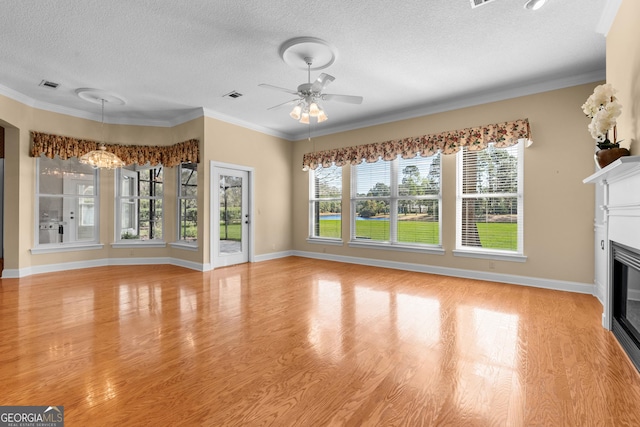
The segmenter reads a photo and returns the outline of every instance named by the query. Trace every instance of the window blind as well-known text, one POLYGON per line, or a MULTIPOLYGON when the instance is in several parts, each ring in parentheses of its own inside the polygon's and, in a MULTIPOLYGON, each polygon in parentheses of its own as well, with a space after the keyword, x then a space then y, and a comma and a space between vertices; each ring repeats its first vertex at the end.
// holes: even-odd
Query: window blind
POLYGON ((493 143, 483 150, 471 151, 465 146, 458 154, 457 247, 461 249, 522 252, 522 143, 506 148, 496 148, 493 143))
POLYGON ((394 245, 440 245, 440 153, 430 157, 417 156, 409 159, 397 158, 391 161, 378 161, 374 163, 362 163, 354 167, 352 179, 352 241, 370 241, 394 245))
POLYGON ((310 236, 318 238, 341 238, 342 220, 342 167, 333 165, 329 167, 320 167, 310 172, 310 236))

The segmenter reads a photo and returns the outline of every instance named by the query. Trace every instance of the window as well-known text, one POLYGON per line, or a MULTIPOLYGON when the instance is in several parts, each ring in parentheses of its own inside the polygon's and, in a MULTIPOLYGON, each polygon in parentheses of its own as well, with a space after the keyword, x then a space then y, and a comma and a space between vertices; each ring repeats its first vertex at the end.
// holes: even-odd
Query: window
POLYGON ((67 160, 62 160, 57 157, 52 159, 42 156, 37 161, 36 215, 37 223, 36 246, 75 245, 98 242, 98 230, 95 225, 99 223, 97 219, 98 211, 98 172, 89 166, 82 164, 74 157, 67 160))
POLYGON ((523 209, 522 185, 523 165, 523 142, 507 148, 496 148, 492 143, 484 150, 470 151, 465 147, 457 153, 458 168, 457 173, 456 249, 468 252, 522 255, 523 251, 522 215, 523 209))
POLYGON ((117 240, 122 241, 141 240, 139 241, 158 240, 163 239, 163 169, 160 165, 152 167, 147 165, 143 166, 131 165, 117 169, 117 181, 116 196, 117 201, 116 230, 117 240))
POLYGON ((403 159, 399 157, 392 161, 378 161, 374 163, 362 163, 352 168, 351 213, 351 243, 383 244, 391 246, 418 246, 424 249, 441 245, 441 233, 440 228, 441 206, 440 153, 430 157, 417 156, 411 159, 403 159))
POLYGON ((309 172, 310 180, 310 230, 309 234, 311 238, 341 239, 342 220, 342 167, 333 165, 327 168, 319 167, 309 172))
POLYGON ((178 241, 182 242, 195 244, 197 241, 197 163, 182 163, 178 169, 178 186, 179 190, 178 197, 178 228, 179 232, 178 241))

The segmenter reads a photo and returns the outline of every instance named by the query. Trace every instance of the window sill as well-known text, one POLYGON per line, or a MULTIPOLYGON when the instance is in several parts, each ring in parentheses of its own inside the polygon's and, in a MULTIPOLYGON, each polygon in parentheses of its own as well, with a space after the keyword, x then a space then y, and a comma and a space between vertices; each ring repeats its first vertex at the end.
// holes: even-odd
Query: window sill
POLYGON ((198 247, 197 243, 174 242, 173 242, 173 243, 168 244, 173 248, 186 250, 193 251, 197 251, 198 247))
POLYGON ((41 254, 61 252, 81 251, 86 250, 96 250, 103 249, 104 245, 99 243, 90 243, 86 244, 52 244, 45 246, 40 246, 30 249, 31 254, 41 254))
POLYGON ((112 243, 110 247, 114 248, 166 248, 166 242, 162 241, 133 241, 131 242, 120 242, 112 243))
POLYGON ((528 257, 520 254, 516 254, 501 252, 493 251, 484 251, 462 250, 453 250, 453 256, 486 259, 505 261, 518 262, 526 262, 528 257))
POLYGON ((337 246, 343 246, 344 242, 340 239, 324 238, 311 237, 307 238, 307 243, 316 244, 330 245, 337 246))
POLYGON ((427 254, 444 255, 446 251, 440 246, 420 246, 401 244, 377 243, 370 242, 350 241, 348 244, 349 247, 373 249, 408 252, 425 253, 427 254))

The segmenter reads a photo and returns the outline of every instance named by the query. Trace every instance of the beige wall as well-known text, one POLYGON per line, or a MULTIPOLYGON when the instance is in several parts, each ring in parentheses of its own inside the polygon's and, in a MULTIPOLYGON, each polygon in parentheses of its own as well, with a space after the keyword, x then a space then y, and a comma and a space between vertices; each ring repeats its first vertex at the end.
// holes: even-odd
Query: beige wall
MULTIPOLYGON (((587 130, 588 121, 580 109, 597 84, 584 85, 407 120, 316 138, 310 144, 307 140, 295 142, 293 158, 293 193, 294 207, 293 238, 295 250, 411 263, 451 268, 499 273, 589 284, 593 284, 593 238, 594 192, 593 186, 582 184, 582 180, 594 172, 594 144, 587 130), (348 146, 432 133, 512 120, 528 117, 531 125, 533 145, 525 150, 524 203, 524 253, 528 258, 525 263, 501 261, 493 261, 495 269, 490 268, 490 260, 454 257, 451 252, 455 247, 455 155, 444 156, 442 164, 443 205, 442 218, 443 245, 446 252, 445 256, 371 249, 349 248, 346 243, 341 247, 306 243, 308 235, 308 174, 300 169, 304 152, 348 146)), ((349 218, 349 166, 344 166, 343 216, 349 218)), ((343 226, 343 241, 348 242, 349 230, 347 220, 343 226)))
POLYGON ((640 39, 640 27, 637 22, 640 15, 640 2, 636 0, 623 0, 607 37, 606 47, 607 51, 607 82, 612 84, 614 88, 618 90, 617 96, 622 106, 622 113, 618 121, 618 138, 624 140, 620 145, 630 149, 632 155, 640 155, 640 39))
MULTIPOLYGON (((210 231, 210 165, 213 161, 253 168, 255 182, 254 197, 255 255, 291 250, 291 142, 209 118, 202 117, 171 128, 122 125, 104 125, 103 131, 101 123, 32 108, 14 100, 0 96, 0 125, 6 128, 5 197, 5 269, 19 269, 71 262, 119 258, 146 258, 169 257, 205 265, 210 261, 209 241, 210 231), (199 191, 198 201, 199 207, 198 251, 191 251, 168 246, 164 248, 113 248, 115 199, 114 194, 114 171, 100 170, 100 242, 106 246, 100 250, 79 251, 32 255, 30 249, 34 246, 35 190, 35 174, 36 160, 28 156, 31 145, 30 130, 94 140, 104 139, 109 142, 131 145, 168 145, 194 138, 200 140, 200 159, 198 179, 199 191)), ((177 187, 176 168, 165 168, 164 238, 167 244, 176 240, 176 197, 177 187)))
MULTIPOLYGON (((210 173, 209 161, 213 161, 254 168, 254 194, 253 219, 255 230, 255 255, 261 255, 290 250, 292 246, 291 233, 292 197, 291 142, 275 137, 210 118, 205 118, 205 133, 206 137, 205 152, 207 181, 210 173)), ((208 212, 205 218, 210 218, 208 212)))
MULTIPOLYGON (((201 157, 199 184, 204 190, 199 194, 199 251, 193 252, 168 247, 163 249, 112 249, 109 244, 113 239, 113 172, 101 171, 101 241, 106 244, 104 250, 36 255, 30 253, 34 238, 35 159, 28 156, 31 143, 29 131, 34 130, 91 139, 101 139, 100 123, 39 110, 0 95, 0 122, 6 130, 5 194, 5 267, 13 269, 83 260, 132 257, 172 257, 203 264, 209 263, 210 207, 210 162, 214 161, 254 168, 255 175, 255 255, 262 255, 293 250, 368 258, 582 283, 593 283, 593 187, 582 184, 582 179, 594 172, 594 144, 587 130, 588 121, 579 108, 598 83, 594 83, 361 129, 293 143, 211 118, 200 118, 172 128, 107 125, 105 133, 108 141, 126 144, 170 144, 192 138, 201 140, 201 157), (451 252, 455 244, 455 157, 446 155, 443 161, 443 244, 446 252, 444 256, 380 250, 352 249, 345 244, 341 247, 308 244, 308 174, 301 170, 302 153, 310 151, 361 144, 511 120, 527 117, 531 122, 534 145, 525 150, 525 254, 528 258, 525 263, 494 261, 492 269, 488 260, 454 257, 451 252)), ((619 61, 632 69, 620 73, 617 84, 625 110, 620 123, 620 135, 626 139, 638 140, 637 118, 638 106, 628 108, 638 97, 638 80, 631 77, 637 74, 639 62, 635 48, 619 52, 619 61)), ((637 31, 630 22, 622 22, 619 15, 607 43, 610 50, 627 39, 616 33, 616 26, 634 32, 630 39, 637 40, 637 31)), ((175 236, 175 198, 169 197, 165 216, 165 236, 170 243, 175 236)), ((638 5, 626 0, 621 9, 622 16, 637 13, 638 5)), ((175 192, 175 171, 167 169, 167 190, 175 192)), ((343 207, 346 218, 349 211, 348 192, 344 192, 343 207)), ((349 167, 345 167, 345 189, 349 188, 349 167)), ((348 240, 349 230, 346 221, 343 227, 344 241, 348 240)), ((616 54, 607 59, 609 70, 616 54)))
MULTIPOLYGON (((101 170, 99 175, 101 199, 100 212, 100 241, 105 247, 100 250, 76 251, 34 255, 29 251, 34 245, 35 197, 35 175, 36 159, 29 156, 31 144, 30 130, 96 140, 104 139, 110 142, 135 145, 167 145, 193 138, 204 140, 203 119, 197 119, 173 128, 117 125, 105 125, 103 131, 101 123, 32 108, 14 100, 0 96, 0 122, 6 129, 5 208, 4 264, 6 269, 22 269, 44 265, 113 258, 148 257, 171 257, 201 264, 204 252, 201 246, 197 252, 176 249, 171 247, 159 248, 114 249, 110 245, 114 239, 114 171, 101 170)), ((168 196, 165 205, 165 240, 172 243, 176 235, 176 168, 165 168, 165 191, 168 196)))

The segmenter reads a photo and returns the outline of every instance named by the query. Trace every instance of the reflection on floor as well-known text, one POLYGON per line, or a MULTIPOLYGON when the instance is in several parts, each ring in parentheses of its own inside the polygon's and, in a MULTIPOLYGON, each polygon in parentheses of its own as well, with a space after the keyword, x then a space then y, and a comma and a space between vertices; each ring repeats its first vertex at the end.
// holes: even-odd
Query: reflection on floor
POLYGON ((204 273, 173 266, 112 266, 0 280, 0 405, 63 405, 67 425, 334 426, 417 426, 567 426, 640 425, 640 377, 610 332, 600 326, 602 307, 594 296, 325 261, 290 257, 266 262, 236 265, 204 273))

